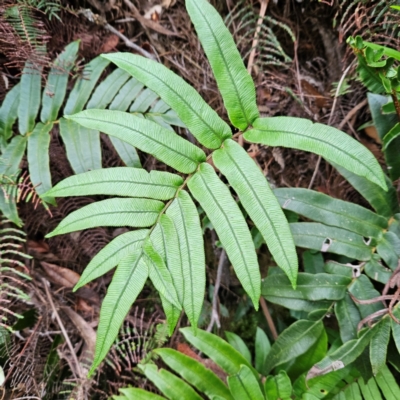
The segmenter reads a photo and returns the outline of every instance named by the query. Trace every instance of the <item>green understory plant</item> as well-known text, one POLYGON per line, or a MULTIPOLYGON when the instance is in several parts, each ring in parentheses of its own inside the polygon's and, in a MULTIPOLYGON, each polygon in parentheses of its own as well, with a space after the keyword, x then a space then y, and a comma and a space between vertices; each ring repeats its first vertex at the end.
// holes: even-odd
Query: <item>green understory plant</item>
POLYGON ((239 131, 233 136, 231 128, 210 108, 193 88, 163 65, 133 54, 116 53, 102 56, 130 74, 160 96, 176 113, 200 144, 196 145, 153 122, 122 111, 92 109, 64 116, 64 120, 89 129, 103 132, 150 154, 176 171, 172 173, 125 167, 91 171, 67 178, 42 196, 51 197, 103 194, 117 197, 91 204, 68 215, 48 237, 100 226, 129 226, 137 229, 118 236, 94 257, 83 273, 75 289, 117 267, 101 309, 92 373, 106 355, 126 315, 149 277, 159 292, 171 333, 183 308, 195 332, 203 301, 206 277, 203 236, 195 200, 199 203, 211 222, 244 289, 257 309, 261 290, 261 278, 255 249, 246 218, 237 203, 237 199, 265 240, 274 259, 287 276, 291 286, 296 287, 298 264, 292 233, 278 201, 261 171, 236 139, 241 135, 249 142, 273 146, 292 147, 321 155, 328 161, 345 167, 374 184, 384 192, 388 188, 383 172, 372 154, 352 138, 337 129, 300 118, 288 117, 260 118, 256 103, 255 88, 229 32, 215 9, 205 0, 186 0, 186 7, 212 68, 231 123, 239 131))

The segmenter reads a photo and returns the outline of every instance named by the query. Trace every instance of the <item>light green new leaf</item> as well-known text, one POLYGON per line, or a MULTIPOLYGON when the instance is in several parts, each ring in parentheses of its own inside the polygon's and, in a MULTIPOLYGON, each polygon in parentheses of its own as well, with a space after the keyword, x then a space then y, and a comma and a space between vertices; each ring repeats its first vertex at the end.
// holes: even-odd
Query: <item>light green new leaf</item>
POLYGON ((75 174, 83 173, 88 171, 102 168, 101 157, 101 153, 100 136, 98 131, 86 128, 71 120, 61 118, 59 122, 60 126, 60 134, 66 148, 67 157, 75 174))
POLYGON ((281 189, 275 189, 274 193, 283 209, 292 211, 317 222, 323 223, 327 225, 334 226, 352 231, 366 237, 372 237, 377 238, 381 237, 383 230, 387 229, 388 224, 387 219, 374 213, 367 209, 356 204, 333 198, 322 193, 311 190, 298 188, 283 188, 281 189))
POLYGON ((366 245, 362 236, 346 230, 334 227, 327 226, 319 223, 309 223, 304 222, 300 223, 290 223, 291 230, 296 246, 302 247, 315 250, 343 255, 357 260, 366 261, 372 257, 372 248, 366 245))
POLYGON ((164 203, 156 200, 144 199, 128 199, 114 198, 93 203, 73 212, 63 219, 59 225, 50 233, 46 236, 47 238, 62 234, 95 227, 100 226, 120 226, 147 227, 153 225, 164 207, 164 203))
POLYGON ((27 137, 19 135, 14 137, 7 146, 1 155, 0 162, 0 175, 4 175, 10 177, 16 173, 19 169, 20 164, 26 148, 27 142, 27 137))
POLYGON ((304 353, 315 344, 320 337, 324 328, 324 326, 321 320, 316 321, 300 320, 294 323, 282 332, 272 346, 265 363, 264 369, 268 373, 276 366, 286 362, 304 353))
POLYGON ((230 376, 227 379, 230 390, 235 400, 264 400, 264 397, 257 380, 250 368, 245 365, 242 365, 239 371, 236 375, 230 376))
POLYGON ((387 317, 382 319, 376 325, 375 332, 371 339, 370 346, 370 358, 372 369, 373 374, 376 375, 379 373, 386 364, 387 349, 390 337, 391 329, 391 319, 387 317))
POLYGON ((151 280, 158 292, 177 308, 182 309, 173 283, 172 277, 164 262, 162 258, 157 252, 149 240, 144 243, 143 248, 145 255, 144 259, 148 267, 149 275, 151 280))
MULTIPOLYGON (((113 62, 121 68, 128 72, 159 95, 169 106, 173 108, 183 122, 200 143, 209 148, 214 149, 219 147, 224 139, 231 136, 231 131, 229 127, 205 101, 201 97, 195 89, 189 85, 180 77, 161 64, 137 55, 125 53, 104 54, 103 57, 113 62)), ((137 111, 137 108, 132 105, 133 111, 137 111)))
MULTIPOLYGON (((42 194, 49 190, 52 186, 51 179, 49 153, 49 149, 51 136, 49 133, 53 126, 53 122, 47 124, 39 123, 36 125, 32 133, 28 138, 28 155, 27 153, 29 172, 31 181, 34 186, 37 193, 42 194)), ((45 200, 49 202, 55 202, 51 195, 45 197, 45 200)))
MULTIPOLYGON (((129 387, 130 388, 122 388, 118 390, 125 396, 120 400, 165 400, 165 398, 157 395, 153 393, 146 391, 142 389, 129 387)), ((115 397, 114 395, 115 400, 119 399, 122 396, 115 397)))
POLYGON ((170 400, 181 400, 185 399, 192 400, 203 400, 195 391, 195 390, 184 381, 171 373, 163 369, 158 370, 156 365, 149 364, 139 365, 138 366, 149 380, 170 400))
POLYGON ((255 342, 255 368, 259 373, 264 374, 263 367, 265 363, 266 358, 270 350, 271 346, 270 342, 267 335, 265 333, 261 328, 257 327, 255 342))
POLYGON ((12 89, 8 91, 6 96, 1 106, 0 111, 0 149, 5 146, 6 142, 13 134, 12 127, 16 120, 18 116, 18 110, 20 95, 20 84, 16 84, 12 89))
MULTIPOLYGON (((163 226, 169 268, 172 268, 174 263, 182 269, 180 273, 181 278, 176 280, 178 294, 183 301, 183 307, 192 325, 195 330, 202 308, 206 281, 205 270, 205 260, 203 236, 199 216, 195 205, 187 192, 181 190, 178 196, 167 209, 167 215, 172 221, 178 236, 178 241, 174 244, 166 241, 174 238, 168 234, 172 227, 168 227, 166 220, 161 222, 163 226), (175 247, 178 243, 179 248, 175 247)), ((174 277, 180 274, 176 269, 173 273, 174 277)))
POLYGON ((253 124, 254 128, 244 133, 244 138, 249 141, 255 143, 260 143, 272 146, 276 146, 289 147, 312 152, 322 156, 329 162, 333 162, 338 164, 358 175, 365 177, 372 182, 376 183, 386 191, 387 187, 383 172, 376 159, 369 150, 356 141, 348 135, 335 128, 329 126, 311 122, 310 120, 293 117, 273 117, 271 118, 258 118, 253 124))
POLYGON ((265 388, 266 398, 269 400, 282 400, 280 399, 286 400, 291 398, 292 392, 292 386, 290 378, 287 375, 285 371, 280 371, 277 375, 273 376, 268 376, 265 382, 265 388))
POLYGON ((239 196, 241 203, 257 227, 264 238, 272 255, 277 263, 288 276, 295 288, 298 265, 296 250, 288 223, 282 210, 266 179, 254 162, 242 147, 232 140, 227 139, 224 143, 224 147, 218 150, 213 153, 213 160, 216 166, 227 178, 230 184, 239 196))
POLYGON ((60 108, 64 100, 69 76, 69 72, 74 65, 78 50, 80 41, 78 40, 67 45, 62 53, 58 55, 52 66, 47 79, 46 85, 43 91, 42 99, 41 120, 44 123, 56 120, 60 108))
POLYGON ((23 70, 20 82, 20 97, 18 112, 18 121, 20 134, 24 135, 27 133, 32 131, 34 127, 36 118, 40 107, 41 80, 42 66, 37 66, 28 61, 23 70))
POLYGON ((251 357, 252 359, 251 353, 249 349, 241 337, 231 332, 225 330, 225 334, 228 341, 230 345, 234 348, 245 357, 249 364, 251 364, 251 357))
POLYGON ((81 76, 77 80, 69 96, 66 104, 64 110, 64 114, 69 115, 74 114, 82 110, 91 95, 92 91, 96 84, 102 73, 109 63, 108 61, 99 56, 94 59, 87 64, 83 70, 81 76))
POLYGON ((361 321, 361 317, 358 309, 349 295, 346 292, 346 296, 335 304, 335 313, 340 329, 340 336, 343 343, 345 343, 350 340, 357 338, 357 327, 360 321, 361 321))
POLYGON ((255 308, 258 309, 261 280, 256 253, 251 235, 245 220, 241 211, 231 195, 229 190, 226 186, 218 177, 213 169, 209 164, 203 163, 198 170, 188 182, 188 186, 191 192, 204 210, 212 223, 241 283, 253 302, 255 308))
POLYGON ((233 375, 238 373, 241 365, 245 365, 252 369, 254 375, 258 378, 258 374, 243 356, 229 344, 221 338, 211 333, 201 330, 194 331, 193 327, 181 328, 180 331, 188 342, 205 354, 224 370, 228 375, 233 375))
POLYGON ((46 195, 56 197, 95 195, 109 195, 150 198, 154 199, 163 200, 171 199, 175 195, 178 188, 183 182, 182 177, 167 172, 157 171, 148 172, 140 168, 117 167, 91 171, 66 178, 49 191, 46 195))
POLYGON ((118 334, 121 325, 130 308, 142 289, 147 279, 148 275, 147 267, 142 258, 143 254, 141 249, 136 252, 131 254, 121 261, 117 268, 102 304, 98 329, 97 334, 95 354, 93 363, 88 375, 91 375, 105 357, 118 334))
POLYGON ((130 254, 133 253, 141 247, 145 238, 146 238, 149 231, 146 229, 142 229, 124 233, 116 237, 94 256, 83 272, 78 282, 72 291, 75 291, 89 282, 105 274, 113 268, 123 259, 130 254))
POLYGON ((201 43, 209 61, 225 104, 230 119, 233 125, 241 130, 245 130, 259 115, 256 100, 256 96, 254 84, 250 75, 247 71, 232 36, 223 21, 221 17, 212 5, 206 0, 186 0, 186 4, 187 10, 194 25, 201 43))
POLYGON ((157 349, 153 352, 162 357, 160 358, 174 371, 180 375, 189 383, 195 387, 200 392, 206 394, 210 399, 213 396, 220 396, 227 400, 233 400, 233 399, 226 385, 209 369, 205 367, 199 362, 173 349, 164 348, 162 349, 157 349))
POLYGON ((384 365, 380 371, 375 378, 378 385, 382 393, 385 400, 398 400, 399 394, 400 392, 400 388, 393 375, 390 371, 387 365, 384 365))
POLYGON ((97 129, 105 133, 123 140, 145 152, 151 154, 168 165, 183 173, 192 173, 197 167, 200 162, 204 161, 206 157, 203 151, 189 142, 185 140, 173 132, 153 122, 120 111, 102 110, 87 110, 74 115, 65 117, 88 128, 97 129))

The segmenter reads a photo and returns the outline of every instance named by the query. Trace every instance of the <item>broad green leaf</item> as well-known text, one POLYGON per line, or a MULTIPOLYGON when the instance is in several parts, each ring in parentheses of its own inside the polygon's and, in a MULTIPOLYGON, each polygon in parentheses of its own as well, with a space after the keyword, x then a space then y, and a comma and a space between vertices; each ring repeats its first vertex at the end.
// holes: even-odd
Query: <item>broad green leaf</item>
POLYGON ((112 101, 120 89, 127 81, 131 76, 121 69, 115 69, 112 73, 108 75, 106 79, 99 84, 94 92, 91 97, 85 109, 103 109, 107 107, 112 101))
POLYGON ((43 91, 42 99, 41 120, 44 123, 56 120, 60 109, 65 97, 69 75, 69 72, 74 65, 79 47, 80 41, 78 40, 67 45, 64 50, 56 59, 53 63, 47 79, 46 85, 43 91))
POLYGON ((251 363, 251 353, 249 349, 241 337, 231 332, 225 330, 225 334, 228 341, 230 345, 242 354, 248 362, 250 365, 251 363))
POLYGON ((129 387, 130 388, 120 388, 119 391, 125 396, 121 399, 123 400, 165 400, 165 398, 150 392, 146 391, 142 389, 129 387))
POLYGON ((281 371, 276 375, 267 377, 265 383, 265 392, 267 400, 286 400, 291 399, 292 391, 292 386, 290 378, 287 375, 285 371, 281 371))
MULTIPOLYGON (((380 294, 374 287, 372 283, 366 275, 363 274, 356 279, 349 288, 349 291, 356 299, 361 300, 369 300, 374 298, 380 296, 380 294)), ((382 302, 377 302, 370 304, 360 304, 356 302, 356 305, 360 312, 362 318, 365 318, 375 312, 380 310, 384 307, 382 302)))
POLYGON ((24 135, 27 133, 32 131, 34 127, 36 118, 40 107, 41 80, 42 66, 37 66, 28 61, 23 70, 20 82, 20 98, 18 110, 18 121, 20 134, 24 135))
POLYGON ((306 189, 296 188, 284 188, 280 189, 275 189, 274 193, 283 209, 290 210, 310 219, 327 225, 334 226, 352 231, 366 237, 371 237, 378 238, 382 235, 382 231, 387 229, 388 223, 386 218, 378 215, 367 209, 356 204, 336 199, 322 193, 306 189))
POLYGON ((302 247, 315 250, 343 255, 357 260, 366 261, 372 257, 372 248, 366 245, 362 236, 343 229, 328 226, 318 223, 309 223, 303 222, 301 223, 291 223, 290 225, 296 246, 302 247))
POLYGON ((304 251, 302 255, 304 270, 304 272, 317 274, 315 273, 321 273, 325 272, 324 268, 325 262, 321 252, 317 251, 307 250, 305 251, 304 251))
POLYGON ((368 277, 381 283, 386 284, 389 280, 392 275, 392 271, 389 269, 385 267, 379 262, 377 260, 371 259, 365 266, 364 271, 368 277))
POLYGON ((395 139, 400 136, 400 123, 398 123, 384 136, 383 140, 383 144, 384 148, 383 148, 385 151, 392 142, 395 139))
MULTIPOLYGON (((145 115, 144 115, 155 102, 159 97, 159 95, 153 91, 148 88, 147 88, 142 91, 134 101, 130 107, 129 111, 132 113, 141 114, 145 117, 145 115)), ((157 65, 159 65, 158 62, 157 65)))
POLYGON ((288 276, 295 288, 298 267, 298 263, 296 251, 288 223, 284 214, 265 177, 255 163, 241 146, 231 139, 225 141, 222 149, 218 150, 213 153, 213 160, 216 166, 227 178, 230 184, 239 196, 241 203, 253 221, 264 238, 273 257, 276 262, 288 276))
POLYGON ((375 379, 383 395, 385 400, 397 400, 400 392, 400 388, 393 375, 390 371, 386 365, 382 367, 380 372, 376 375, 375 379))
POLYGON ((250 368, 245 365, 241 365, 240 369, 238 373, 227 378, 229 388, 235 400, 264 400, 264 397, 257 380, 250 368))
MULTIPOLYGON (((137 55, 125 53, 104 54, 103 57, 113 62, 121 68, 128 72, 159 95, 169 106, 173 108, 183 122, 200 143, 209 148, 214 149, 219 147, 224 139, 231 136, 231 131, 229 127, 217 114, 212 108, 208 106, 195 89, 189 85, 180 77, 161 64, 137 55)), ((136 111, 137 107, 130 111, 136 111)))
POLYGON ((148 267, 149 275, 150 278, 157 291, 171 303, 176 307, 180 309, 181 308, 173 282, 172 277, 164 262, 162 258, 157 252, 149 240, 144 243, 143 247, 145 255, 144 259, 148 267))
POLYGON ((260 293, 260 288, 261 280, 258 263, 251 235, 245 220, 238 206, 232 197, 229 190, 218 177, 213 169, 209 164, 203 163, 198 170, 191 178, 188 183, 189 189, 206 213, 212 223, 241 283, 253 302, 255 308, 258 309, 258 304, 260 293))
POLYGON ((233 125, 241 130, 245 130, 259 115, 256 100, 256 96, 254 84, 250 75, 247 71, 232 36, 214 7, 205 0, 186 0, 186 5, 190 18, 194 25, 201 43, 209 61, 225 104, 230 119, 233 125))
MULTIPOLYGON (((363 400, 361 395, 359 387, 357 382, 353 382, 345 388, 343 392, 340 392, 344 395, 343 400, 363 400)), ((336 396, 335 399, 336 400, 336 396)))
POLYGON ((233 399, 227 387, 214 373, 197 361, 173 349, 163 348, 165 349, 156 349, 154 352, 161 357, 164 362, 174 371, 180 375, 189 383, 195 387, 200 392, 206 394, 210 399, 213 396, 220 396, 225 399, 229 400, 233 400, 233 399))
POLYGON ((5 146, 7 140, 11 137, 13 133, 12 128, 18 116, 18 109, 20 97, 20 84, 16 84, 11 90, 9 90, 0 108, 0 150, 5 146))
MULTIPOLYGON (((32 183, 35 187, 35 189, 38 194, 42 194, 49 190, 52 186, 51 179, 49 153, 49 149, 51 136, 50 132, 53 126, 53 122, 47 124, 39 123, 36 125, 32 133, 28 138, 28 156, 27 154, 30 178, 32 183)), ((46 201, 54 201, 50 196, 46 196, 46 201)))
POLYGON ((377 252, 382 258, 385 262, 394 272, 398 266, 398 260, 400 256, 400 240, 397 235, 392 232, 385 232, 383 235, 376 248, 377 252))
POLYGON ((265 363, 266 358, 270 350, 271 346, 270 342, 267 335, 265 333, 261 328, 257 327, 255 342, 255 368, 259 373, 264 374, 263 368, 265 363))
POLYGON ((324 272, 325 272, 332 275, 340 275, 345 276, 349 278, 353 278, 358 275, 361 272, 360 265, 354 265, 349 263, 347 264, 341 264, 335 261, 327 261, 324 265, 324 272))
POLYGON ((142 289, 148 277, 148 272, 146 264, 142 260, 143 253, 141 249, 123 259, 119 264, 113 277, 113 279, 109 286, 101 307, 99 324, 97 332, 96 346, 94 360, 88 375, 93 373, 107 354, 110 348, 118 334, 121 325, 130 308, 142 289))
MULTIPOLYGON (((204 244, 199 216, 195 205, 189 195, 186 191, 181 190, 178 195, 167 210, 167 215, 172 221, 178 236, 179 252, 178 248, 172 247, 169 250, 166 245, 167 254, 169 259, 168 264, 172 266, 175 258, 180 257, 176 262, 176 265, 181 267, 180 279, 177 280, 177 290, 183 302, 184 309, 192 325, 195 329, 202 310, 206 282, 204 244)), ((178 276, 179 272, 175 270, 173 276, 178 276)), ((166 230, 167 226, 162 226, 166 230)))
POLYGON ((286 362, 307 352, 317 341, 319 339, 324 328, 323 324, 320 320, 316 321, 298 320, 282 332, 272 346, 265 363, 265 369, 268 373, 276 366, 286 362))
POLYGON ((88 171, 102 168, 101 159, 101 153, 100 136, 98 131, 86 128, 71 120, 61 118, 59 122, 60 128, 60 134, 66 148, 67 157, 75 174, 83 173, 88 171))
POLYGON ((375 380, 373 377, 371 380, 370 378, 366 384, 361 376, 358 380, 358 382, 359 386, 364 399, 367 400, 382 400, 382 398, 379 390, 375 380))
POLYGON ((73 212, 63 219, 56 229, 50 233, 45 237, 52 237, 58 235, 99 226, 122 226, 145 227, 153 225, 165 205, 161 201, 146 199, 128 199, 114 198, 93 203, 73 212))
POLYGON ((386 183, 389 189, 386 193, 381 187, 365 178, 354 174, 346 169, 341 167, 333 163, 332 164, 345 179, 367 200, 379 215, 389 218, 399 211, 399 204, 398 204, 396 191, 392 185, 390 180, 385 176, 386 183))
POLYGON ((163 369, 158 370, 156 365, 149 364, 139 365, 138 366, 149 380, 170 400, 181 400, 185 399, 192 400, 202 400, 202 398, 195 392, 193 388, 189 386, 186 382, 167 371, 163 369))
MULTIPOLYGON (((387 56, 388 57, 392 57, 399 61, 400 61, 400 52, 387 46, 383 46, 378 44, 365 41, 363 41, 363 44, 367 47, 371 48, 375 50, 379 50, 382 54, 387 56)), ((399 6, 391 6, 391 8, 399 10, 399 6)))
POLYGON ((284 297, 314 301, 325 300, 339 300, 344 298, 348 286, 351 282, 350 278, 344 276, 321 273, 317 274, 299 273, 298 277, 296 290, 293 289, 290 282, 285 275, 281 274, 275 273, 263 280, 262 287, 262 294, 267 300, 274 301, 269 299, 270 297, 275 298, 284 297))
MULTIPOLYGON (((393 338, 396 345, 396 347, 400 355, 400 324, 399 324, 394 320, 392 319, 391 321, 392 333, 393 338)), ((399 321, 400 319, 400 310, 399 306, 396 306, 393 310, 393 314, 399 321)))
POLYGON ((64 114, 69 115, 74 114, 82 110, 91 95, 92 91, 101 75, 109 63, 108 61, 99 56, 94 59, 87 64, 86 65, 83 70, 81 76, 79 76, 69 96, 66 104, 64 110, 64 114))
POLYGON ((73 291, 75 291, 89 282, 105 274, 117 265, 123 259, 130 254, 141 248, 144 240, 147 236, 149 231, 146 229, 127 232, 118 236, 114 239, 95 255, 83 272, 79 281, 74 288, 73 291))
POLYGON ((183 179, 179 176, 167 172, 157 171, 148 172, 140 168, 117 167, 112 168, 96 170, 69 177, 59 183, 46 194, 56 197, 95 195, 110 195, 136 197, 143 197, 161 200, 168 200, 175 196, 177 189, 183 183, 183 179))
MULTIPOLYGON (((213 334, 199 329, 196 331, 191 327, 181 328, 180 331, 188 342, 205 354, 224 370, 228 375, 233 375, 238 373, 241 365, 245 365, 252 368, 246 359, 236 350, 229 344, 219 337, 213 334)), ((257 378, 259 374, 253 369, 253 373, 257 378)))
MULTIPOLYGON (((124 84, 117 94, 112 102, 107 109, 114 110, 127 111, 132 103, 137 97, 142 90, 144 85, 135 78, 130 78, 128 82, 124 84)), ((101 57, 105 59, 107 57, 101 57)))
POLYGON ((349 295, 346 292, 346 296, 335 304, 335 314, 339 325, 340 331, 339 329, 341 339, 343 343, 345 343, 353 339, 357 339, 357 329, 358 323, 362 320, 358 309, 349 295))
POLYGON ((387 317, 380 320, 376 325, 375 331, 371 339, 370 346, 370 359, 372 367, 373 374, 376 375, 379 373, 386 364, 387 349, 390 337, 391 329, 391 319, 387 317))
POLYGON ((159 293, 162 304, 163 310, 167 318, 168 330, 169 335, 172 336, 172 335, 174 331, 181 314, 181 308, 179 308, 175 306, 160 293, 159 293))
POLYGON ((109 136, 110 139, 115 149, 122 160, 126 166, 131 167, 140 168, 142 167, 139 156, 134 146, 132 146, 126 142, 113 136, 109 136))
POLYGON ((369 150, 356 141, 348 135, 335 128, 329 126, 311 122, 310 120, 293 117, 273 117, 271 118, 260 118, 253 122, 253 129, 244 133, 244 138, 249 141, 255 143, 260 143, 272 146, 290 147, 312 152, 322 156, 329 162, 331 161, 340 165, 350 170, 355 174, 366 177, 369 180, 377 184, 385 190, 387 190, 387 186, 385 181, 383 172, 376 159, 369 150))
POLYGON ((173 132, 162 127, 155 123, 120 111, 102 110, 87 110, 74 115, 65 117, 88 128, 96 129, 125 141, 137 148, 152 155, 181 172, 186 173, 192 173, 197 167, 199 163, 205 160, 205 155, 203 151, 189 142, 185 140, 173 132))
POLYGON ((2 153, 0 160, 0 176, 3 175, 9 178, 16 174, 19 169, 20 164, 26 148, 27 142, 27 137, 19 135, 13 138, 2 153))

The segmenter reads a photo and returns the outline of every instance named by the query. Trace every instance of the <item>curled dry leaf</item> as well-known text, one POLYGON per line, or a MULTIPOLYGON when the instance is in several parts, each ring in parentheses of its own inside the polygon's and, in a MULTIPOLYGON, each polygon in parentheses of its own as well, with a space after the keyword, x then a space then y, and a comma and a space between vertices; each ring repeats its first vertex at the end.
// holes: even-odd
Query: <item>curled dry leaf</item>
POLYGON ((50 281, 55 284, 68 288, 73 288, 79 280, 81 275, 67 268, 61 267, 55 264, 49 263, 42 261, 40 263, 47 275, 50 281))

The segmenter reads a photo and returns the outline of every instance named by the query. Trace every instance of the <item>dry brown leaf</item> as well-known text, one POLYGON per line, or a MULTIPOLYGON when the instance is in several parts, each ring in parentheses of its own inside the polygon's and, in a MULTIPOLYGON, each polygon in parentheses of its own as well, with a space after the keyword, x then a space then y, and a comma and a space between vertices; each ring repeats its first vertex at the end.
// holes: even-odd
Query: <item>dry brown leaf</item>
POLYGON ((38 241, 30 240, 28 240, 27 243, 28 252, 42 253, 41 254, 49 253, 50 249, 47 243, 42 240, 38 241))
POLYGON ((80 275, 77 273, 67 268, 64 268, 57 265, 41 261, 40 263, 45 271, 50 281, 55 284, 68 288, 73 288, 80 279, 80 275))
POLYGON ((376 126, 369 126, 364 129, 365 133, 377 143, 381 143, 381 140, 377 131, 375 127, 376 126))
POLYGON ((103 53, 107 53, 115 49, 119 42, 119 38, 117 35, 111 34, 113 35, 108 36, 103 44, 101 48, 101 52, 103 53))
POLYGON ((176 4, 176 0, 163 0, 161 5, 166 8, 168 8, 174 6, 176 4))

